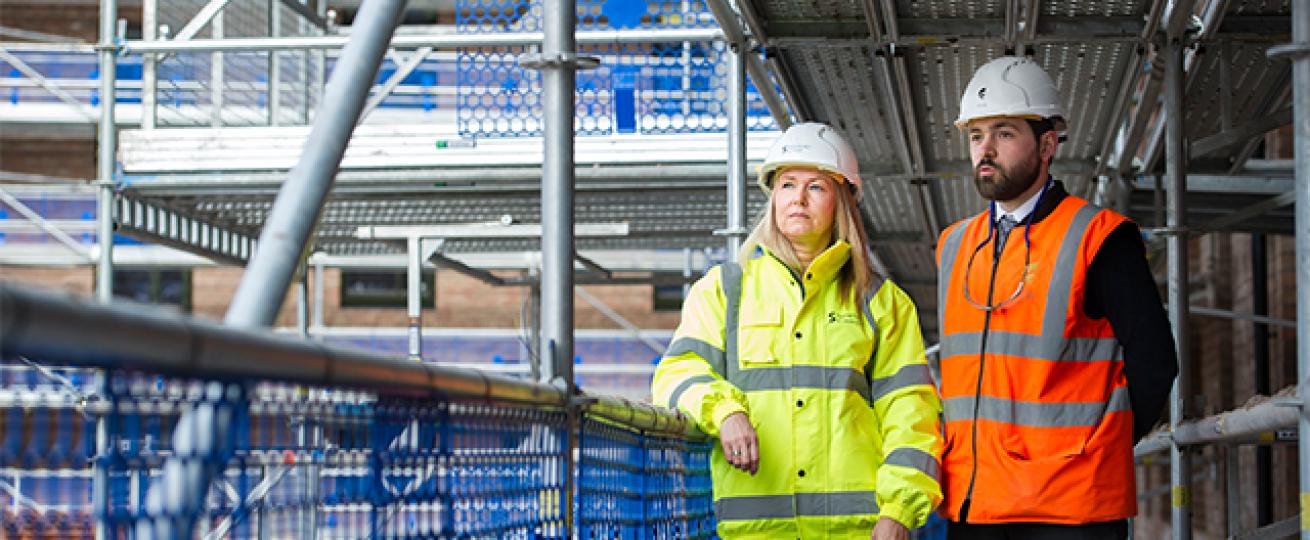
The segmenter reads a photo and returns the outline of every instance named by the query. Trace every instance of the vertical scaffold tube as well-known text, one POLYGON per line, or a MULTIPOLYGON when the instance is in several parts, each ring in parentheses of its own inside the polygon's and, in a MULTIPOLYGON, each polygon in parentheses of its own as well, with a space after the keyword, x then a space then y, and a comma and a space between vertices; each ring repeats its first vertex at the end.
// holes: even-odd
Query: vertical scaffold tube
MULTIPOLYGON (((541 209, 542 235, 541 297, 539 354, 543 357, 541 376, 543 381, 564 388, 571 396, 575 388, 573 368, 574 343, 573 339, 574 237, 574 178, 575 94, 577 58, 575 28, 576 0, 544 0, 543 41, 541 49, 544 144, 542 171, 541 209)), ((569 445, 563 456, 560 497, 556 498, 562 530, 548 530, 547 537, 567 538, 572 536, 574 488, 573 469, 573 449, 578 448, 578 414, 570 407, 567 434, 569 445)))
POLYGON ((1310 2, 1292 2, 1292 34, 1295 47, 1301 47, 1300 54, 1292 60, 1294 109, 1295 209, 1295 232, 1296 252, 1298 393, 1300 404, 1298 455, 1300 496, 1300 539, 1310 540, 1310 336, 1310 244, 1310 53, 1310 2))
POLYGON ((746 41, 729 44, 728 111, 729 118, 728 133, 728 165, 727 200, 728 229, 727 250, 728 260, 735 262, 746 233, 746 190, 747 186, 746 173, 746 61, 749 53, 746 41))
MULTIPOLYGON (((1170 424, 1173 429, 1185 419, 1189 406, 1191 362, 1187 321, 1189 312, 1188 293, 1188 237, 1185 229, 1186 151, 1184 133, 1183 103, 1185 86, 1184 69, 1184 43, 1182 38, 1170 36, 1164 49, 1165 61, 1165 103, 1167 159, 1166 168, 1169 184, 1167 192, 1167 217, 1170 234, 1168 241, 1168 299, 1170 316, 1179 359, 1179 369, 1170 400, 1170 424)), ((1191 536, 1191 511, 1190 460, 1187 450, 1175 442, 1171 449, 1172 538, 1176 540, 1189 540, 1191 536)))
MULTIPOLYGON (((115 156, 116 150, 115 99, 116 76, 115 55, 117 9, 116 0, 100 0, 99 38, 100 112, 98 131, 97 178, 97 242, 99 247, 95 290, 97 301, 108 303, 112 299, 113 265, 113 211, 115 156)), ((110 508, 108 471, 105 466, 109 450, 109 436, 107 419, 103 416, 97 419, 96 430, 97 457, 93 469, 93 500, 96 512, 95 539, 102 540, 110 537, 108 517, 110 508)), ((97 377, 101 395, 108 396, 108 372, 101 372, 97 377)))

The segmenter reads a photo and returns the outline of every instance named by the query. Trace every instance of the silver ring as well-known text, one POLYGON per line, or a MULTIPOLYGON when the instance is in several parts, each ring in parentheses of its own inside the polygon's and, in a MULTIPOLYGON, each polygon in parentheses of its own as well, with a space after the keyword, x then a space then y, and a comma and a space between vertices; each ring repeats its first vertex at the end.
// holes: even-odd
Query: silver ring
POLYGON ((740 449, 736 449, 732 451, 732 455, 735 456, 741 456, 742 454, 741 450, 740 449))

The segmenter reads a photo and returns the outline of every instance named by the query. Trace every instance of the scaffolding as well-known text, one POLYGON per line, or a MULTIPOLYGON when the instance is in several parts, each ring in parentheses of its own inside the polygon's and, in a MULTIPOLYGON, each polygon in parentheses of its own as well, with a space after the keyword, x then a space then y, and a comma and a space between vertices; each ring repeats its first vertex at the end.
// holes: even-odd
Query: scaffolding
MULTIPOLYGON (((300 229, 286 246, 274 280, 246 299, 280 298, 308 245, 339 253, 402 253, 394 246, 360 242, 353 232, 391 212, 421 213, 424 220, 454 223, 439 203, 409 203, 415 194, 443 197, 450 205, 494 208, 473 222, 541 212, 542 241, 444 243, 446 253, 543 249, 543 313, 554 313, 537 346, 552 358, 571 358, 569 295, 577 257, 584 249, 725 248, 744 233, 744 217, 763 200, 746 186, 746 168, 766 139, 747 132, 811 119, 833 123, 848 133, 870 181, 861 204, 882 266, 915 298, 929 333, 936 329, 933 245, 942 227, 979 211, 980 203, 967 181, 967 152, 952 126, 959 94, 975 66, 1001 53, 1030 54, 1046 67, 1063 90, 1072 129, 1052 168, 1077 193, 1122 211, 1143 225, 1152 246, 1167 254, 1169 306, 1182 363, 1170 409, 1170 427, 1139 444, 1139 457, 1170 450, 1173 538, 1191 537, 1192 448, 1201 444, 1266 442, 1272 429, 1310 430, 1310 345, 1299 339, 1296 394, 1202 420, 1194 417, 1188 313, 1295 325, 1299 338, 1310 329, 1310 122, 1306 94, 1310 84, 1310 8, 1304 0, 1232 2, 1226 0, 1041 2, 1036 0, 811 2, 794 0, 680 2, 681 23, 601 30, 598 17, 577 22, 550 18, 574 3, 531 3, 527 12, 546 16, 497 22, 464 19, 470 33, 441 34, 401 31, 375 43, 375 52, 391 44, 390 72, 370 99, 366 83, 354 89, 365 123, 335 129, 344 156, 334 193, 376 200, 379 179, 388 183, 390 202, 343 208, 330 201, 314 234, 300 229), (1298 314, 1294 322, 1188 306, 1187 238, 1211 230, 1296 234, 1298 314), (444 73, 456 72, 455 104, 488 101, 503 111, 455 115, 456 131, 411 131, 382 123, 386 93, 424 95, 406 80, 429 65, 439 88, 444 73), (677 96, 676 105, 650 104, 641 118, 583 122, 583 138, 563 127, 580 109, 615 111, 630 89, 634 95, 677 96), (451 153, 425 162, 398 152, 372 164, 359 155, 407 137, 451 144, 451 153), (1293 125, 1296 157, 1287 163, 1253 158, 1262 133, 1293 125), (611 222, 606 206, 630 212, 631 235, 575 239, 570 224, 611 222), (724 94, 711 114, 690 114, 704 102, 698 76, 710 56, 724 94), (649 66, 619 56, 651 46, 677 69, 634 76, 649 66), (491 170, 482 151, 510 154, 529 146, 543 149, 530 160, 491 170), (649 162, 594 161, 579 171, 592 153, 616 155, 648 143, 649 162), (484 73, 441 66, 448 48, 458 48, 452 62, 501 62, 484 73), (661 181, 629 197, 615 193, 653 176, 661 181), (594 66, 593 54, 612 82, 571 72, 594 66), (533 187, 537 164, 545 164, 545 189, 533 187), (481 184, 457 184, 472 171, 490 178, 481 184), (626 126, 647 138, 623 147, 626 126), (521 57, 535 72, 505 70, 521 57), (675 126, 669 116, 676 107, 688 124, 675 126), (659 167, 657 162, 678 156, 680 167, 659 167)), ((291 138, 295 156, 318 125, 314 111, 332 105, 321 84, 336 51, 366 34, 361 27, 337 33, 321 2, 281 2, 251 21, 272 29, 256 37, 240 36, 221 23, 228 2, 197 3, 192 18, 161 14, 146 0, 142 40, 119 39, 114 0, 102 2, 99 96, 115 96, 116 61, 140 57, 142 129, 116 132, 115 98, 99 104, 99 238, 110 239, 113 226, 226 261, 245 262, 256 253, 285 171, 295 170, 283 155, 265 169, 179 168, 201 145, 291 138), (205 81, 165 82, 160 73, 184 64, 208 73, 205 81), (263 81, 235 81, 222 66, 229 60, 265 74, 263 81), (196 136, 172 161, 158 159, 171 137, 196 136), (172 37, 157 32, 167 16, 186 21, 172 37), (229 195, 223 204, 202 203, 201 195, 229 195), (242 189, 215 192, 221 182, 233 182, 242 189), (191 125, 189 135, 164 128, 191 125), (114 169, 117 149, 125 171, 114 169)), ((1296 530, 1310 539, 1310 443, 1298 438, 1301 516, 1248 534, 1296 530)), ((97 289, 107 301, 113 243, 102 242, 97 289)), ((571 364, 550 362, 543 373, 568 387, 571 364)))

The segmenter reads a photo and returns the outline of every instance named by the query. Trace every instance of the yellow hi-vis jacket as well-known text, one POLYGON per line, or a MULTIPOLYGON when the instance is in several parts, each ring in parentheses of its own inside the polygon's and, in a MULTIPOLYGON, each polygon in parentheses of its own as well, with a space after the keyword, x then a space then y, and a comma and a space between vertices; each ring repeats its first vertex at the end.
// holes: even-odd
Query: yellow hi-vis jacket
POLYGON ((712 450, 711 465, 718 532, 723 538, 856 538, 867 540, 878 517, 889 517, 912 529, 921 525, 941 500, 938 457, 943 447, 939 424, 940 405, 926 362, 916 310, 908 296, 889 280, 878 285, 869 299, 844 298, 839 290, 839 270, 850 258, 850 245, 839 241, 818 256, 800 277, 768 252, 741 265, 730 264, 714 267, 692 287, 683 307, 681 323, 654 376, 652 392, 656 403, 683 411, 705 432, 717 438, 722 420, 733 413, 745 411, 757 432, 760 446, 759 471, 754 477, 729 465, 719 444, 712 450))

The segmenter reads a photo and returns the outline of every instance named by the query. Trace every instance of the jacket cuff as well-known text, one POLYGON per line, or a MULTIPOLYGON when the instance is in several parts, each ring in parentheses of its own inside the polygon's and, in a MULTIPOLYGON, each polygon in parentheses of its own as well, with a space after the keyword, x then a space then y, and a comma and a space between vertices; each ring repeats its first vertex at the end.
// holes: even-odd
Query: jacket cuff
POLYGON ((729 416, 738 412, 747 413, 749 415, 745 407, 734 399, 728 398, 724 398, 714 405, 711 415, 712 428, 716 435, 724 420, 729 416))
POLYGON ((911 531, 923 524, 919 522, 918 516, 915 516, 913 509, 898 503, 894 503, 880 507, 880 512, 879 517, 892 519, 904 526, 911 531))

